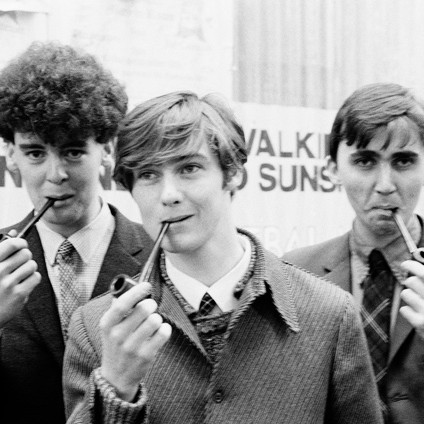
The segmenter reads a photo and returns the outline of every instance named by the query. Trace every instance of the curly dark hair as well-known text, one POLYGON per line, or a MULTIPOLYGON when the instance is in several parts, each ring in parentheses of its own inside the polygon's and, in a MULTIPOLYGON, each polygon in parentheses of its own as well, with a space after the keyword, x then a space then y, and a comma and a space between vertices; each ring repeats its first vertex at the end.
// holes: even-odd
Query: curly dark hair
POLYGON ((36 42, 3 69, 0 73, 0 136, 8 142, 14 142, 14 132, 34 133, 46 143, 52 145, 60 145, 64 143, 84 143, 88 137, 93 136, 98 143, 103 144, 116 135, 119 122, 126 114, 128 99, 123 87, 92 55, 78 51, 72 47, 52 42, 44 43, 36 42))

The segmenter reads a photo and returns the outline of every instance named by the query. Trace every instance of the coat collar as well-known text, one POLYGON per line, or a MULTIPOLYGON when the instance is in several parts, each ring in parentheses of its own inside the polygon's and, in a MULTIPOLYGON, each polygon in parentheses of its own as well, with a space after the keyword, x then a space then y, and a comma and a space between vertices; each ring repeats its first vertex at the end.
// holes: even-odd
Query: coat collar
MULTIPOLYGON (((264 250, 260 242, 251 234, 244 230, 237 230, 249 238, 256 247, 256 259, 252 276, 242 294, 240 306, 234 313, 228 326, 233 329, 242 318, 245 312, 257 297, 264 295, 268 292, 271 296, 273 304, 282 319, 291 331, 298 332, 300 328, 296 306, 292 292, 292 288, 295 283, 290 272, 291 267, 283 262, 271 253, 264 250)), ((168 321, 181 330, 207 359, 207 355, 198 336, 195 328, 179 303, 166 284, 161 283, 157 263, 152 277, 153 289, 153 297, 159 304, 158 312, 168 321)))

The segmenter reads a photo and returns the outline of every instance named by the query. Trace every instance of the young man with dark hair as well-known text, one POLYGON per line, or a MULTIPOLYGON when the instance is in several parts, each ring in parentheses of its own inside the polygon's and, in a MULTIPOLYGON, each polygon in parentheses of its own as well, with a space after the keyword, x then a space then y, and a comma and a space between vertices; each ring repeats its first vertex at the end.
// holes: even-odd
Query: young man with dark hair
MULTIPOLYGON (((0 419, 1 424, 59 424, 65 422, 62 388, 62 367, 64 350, 70 317, 75 308, 107 290, 113 277, 120 272, 137 272, 145 261, 152 243, 141 225, 131 222, 101 198, 100 175, 101 167, 110 161, 118 125, 127 110, 127 97, 123 88, 114 77, 99 64, 94 57, 69 47, 54 43, 35 43, 0 72, 0 135, 7 143, 7 165, 11 171, 20 173, 36 213, 51 198, 55 203, 24 238, 7 238, 0 243, 0 396, 1 400, 0 419)), ((24 220, 1 231, 15 235, 35 216, 32 211, 24 220)))
POLYGON ((198 97, 190 92, 177 92, 155 98, 136 107, 123 121, 118 135, 115 178, 130 190, 139 207, 147 233, 155 239, 164 222, 171 222, 165 236, 149 282, 141 282, 118 298, 106 294, 77 310, 70 328, 70 337, 65 356, 64 383, 68 423, 256 423, 381 423, 381 417, 364 335, 351 296, 334 286, 281 261, 265 249, 253 235, 235 226, 231 211, 233 196, 240 182, 247 155, 243 131, 226 104, 216 96, 198 97))
POLYGON ((424 422, 424 290, 418 279, 413 280, 413 289, 402 290, 402 285, 408 285, 407 271, 401 263, 410 258, 410 253, 394 219, 394 213, 399 214, 416 244, 424 247, 423 222, 421 217, 414 214, 424 182, 424 108, 408 89, 395 84, 378 83, 365 86, 354 92, 345 102, 337 114, 330 136, 330 157, 328 161, 328 170, 334 182, 343 186, 356 215, 351 231, 335 239, 287 253, 284 259, 333 282, 352 293, 361 311, 381 400, 381 404, 387 423, 416 424, 424 422))

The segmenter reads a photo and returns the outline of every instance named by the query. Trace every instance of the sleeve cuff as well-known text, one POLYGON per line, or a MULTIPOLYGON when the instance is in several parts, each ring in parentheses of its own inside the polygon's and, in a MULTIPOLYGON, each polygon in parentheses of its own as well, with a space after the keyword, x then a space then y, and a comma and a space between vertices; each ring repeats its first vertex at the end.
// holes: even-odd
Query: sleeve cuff
POLYGON ((104 422, 108 424, 117 423, 124 423, 143 422, 146 412, 147 395, 144 386, 140 383, 136 396, 132 402, 125 401, 119 398, 114 387, 101 375, 100 368, 97 368, 94 372, 94 383, 102 402, 102 413, 104 422))

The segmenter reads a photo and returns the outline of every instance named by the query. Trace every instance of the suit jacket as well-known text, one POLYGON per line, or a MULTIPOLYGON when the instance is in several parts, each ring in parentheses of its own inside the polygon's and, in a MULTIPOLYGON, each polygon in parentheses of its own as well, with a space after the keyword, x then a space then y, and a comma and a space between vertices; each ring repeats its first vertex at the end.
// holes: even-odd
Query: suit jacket
MULTIPOLYGON (((59 424, 65 422, 62 385, 62 370, 64 347, 58 311, 52 286, 49 280, 39 234, 34 227, 26 238, 42 277, 41 282, 33 291, 22 311, 4 327, 0 343, 0 424, 59 424)), ((127 219, 115 207, 109 206, 117 224, 104 260, 92 296, 96 296, 107 291, 113 277, 124 272, 133 275, 137 273, 147 258, 152 246, 152 242, 142 226, 127 219)), ((12 228, 21 229, 34 214, 30 213, 22 222, 6 229, 5 232, 12 228)))
MULTIPOLYGON (((416 333, 413 328, 399 313, 391 339, 387 377, 388 391, 388 403, 390 410, 391 424, 424 424, 424 341, 416 333)), ((351 283, 351 271, 349 241, 349 232, 343 235, 316 245, 295 250, 284 255, 283 259, 317 275, 322 276, 338 285, 347 291, 352 292, 351 283)), ((424 247, 424 232, 419 245, 424 247)))
POLYGON ((101 363, 101 341, 98 322, 111 303, 110 293, 102 296, 77 310, 70 328, 70 336, 65 355, 64 389, 68 423, 107 423, 216 424, 315 423, 363 424, 383 422, 377 404, 377 392, 360 320, 351 296, 342 290, 295 267, 284 263, 270 253, 263 250, 256 240, 257 255, 252 277, 243 292, 240 306, 233 312, 226 336, 226 342, 215 363, 210 360, 193 325, 168 287, 160 278, 157 265, 153 277, 153 298, 159 303, 158 311, 173 328, 171 339, 158 354, 142 386, 142 393, 147 396, 147 411, 143 406, 143 399, 134 404, 120 401, 94 371, 101 363))

